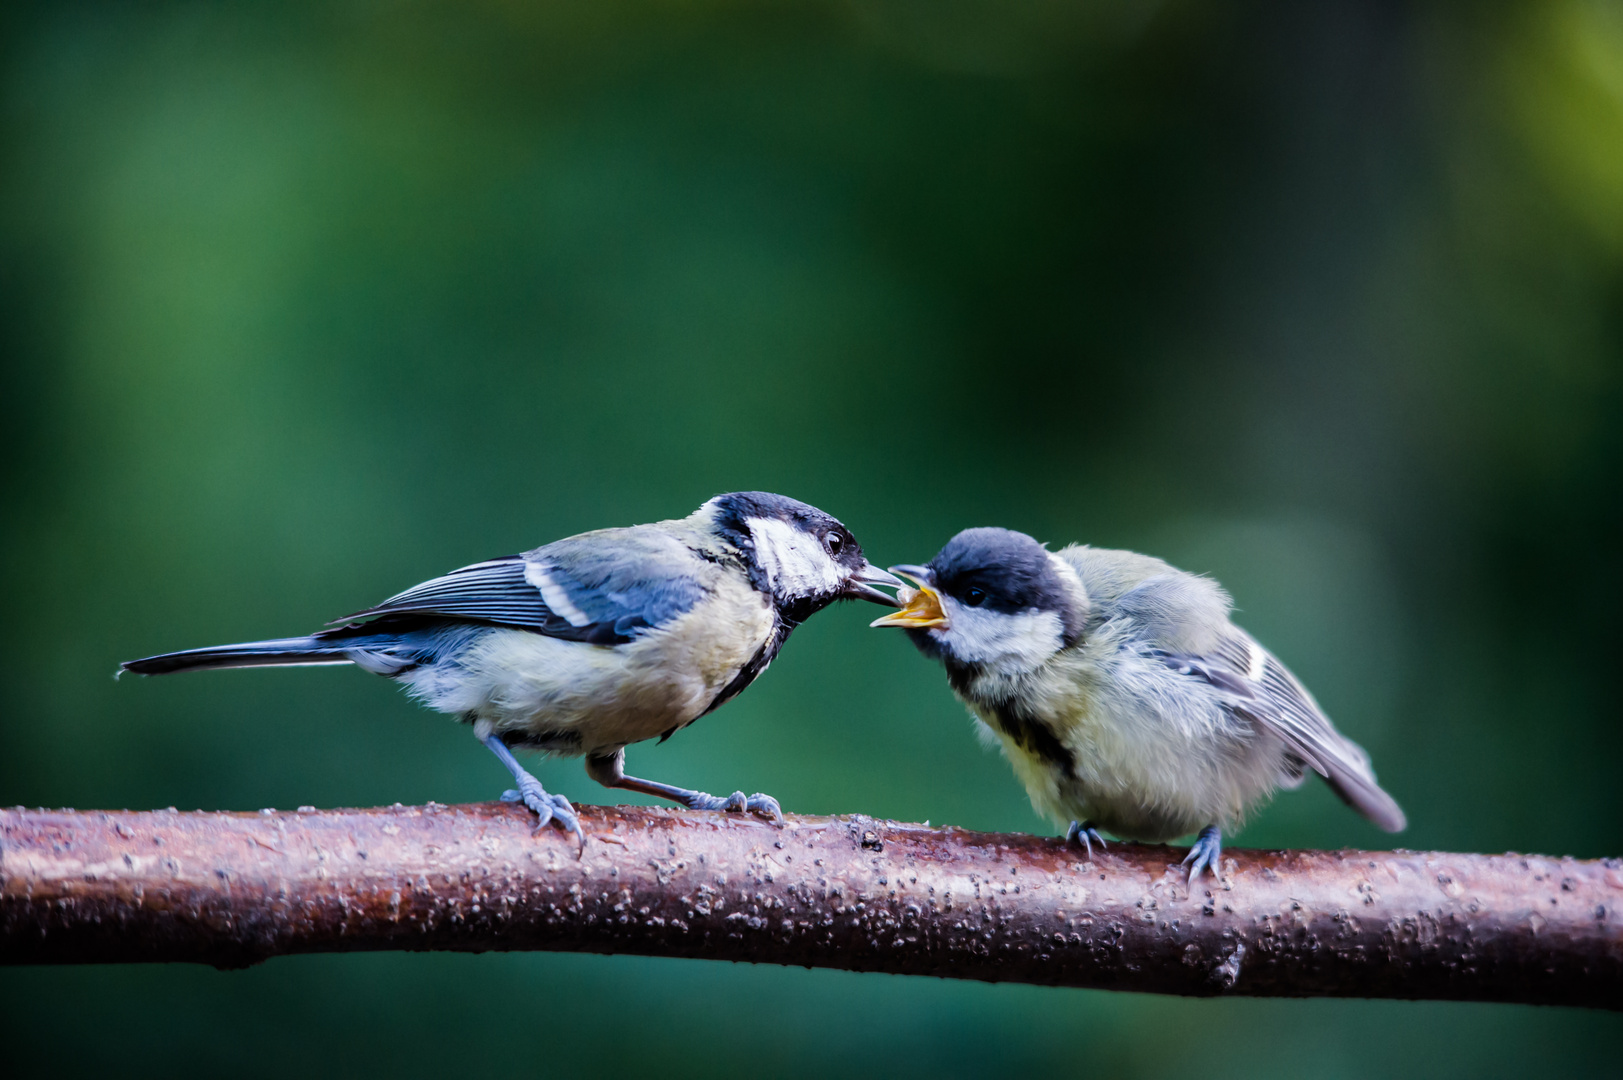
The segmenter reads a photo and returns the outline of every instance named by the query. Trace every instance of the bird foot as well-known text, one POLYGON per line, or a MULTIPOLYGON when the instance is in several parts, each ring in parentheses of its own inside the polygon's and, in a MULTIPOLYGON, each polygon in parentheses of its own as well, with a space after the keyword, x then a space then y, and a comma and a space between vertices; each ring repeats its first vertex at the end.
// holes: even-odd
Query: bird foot
POLYGON ((1182 863, 1190 866, 1188 879, 1191 886, 1204 869, 1210 868, 1213 876, 1218 882, 1222 882, 1221 867, 1221 833, 1218 826, 1213 825, 1202 829, 1182 863))
POLYGON ((781 824, 784 820, 780 805, 774 797, 760 793, 746 796, 741 789, 724 798, 697 791, 689 791, 679 800, 690 809, 733 812, 738 813, 751 812, 768 818, 781 824))
POLYGON ((549 795, 534 777, 526 775, 520 782, 520 788, 503 791, 500 801, 512 803, 520 802, 536 814, 538 819, 535 828, 537 833, 550 823, 564 830, 575 834, 583 850, 585 843, 585 837, 577 815, 568 800, 561 795, 549 795))
POLYGON ((1085 847, 1089 861, 1093 860, 1092 844, 1096 842, 1103 848, 1108 847, 1106 842, 1092 823, 1072 821, 1067 831, 1065 839, 1067 843, 1085 847))

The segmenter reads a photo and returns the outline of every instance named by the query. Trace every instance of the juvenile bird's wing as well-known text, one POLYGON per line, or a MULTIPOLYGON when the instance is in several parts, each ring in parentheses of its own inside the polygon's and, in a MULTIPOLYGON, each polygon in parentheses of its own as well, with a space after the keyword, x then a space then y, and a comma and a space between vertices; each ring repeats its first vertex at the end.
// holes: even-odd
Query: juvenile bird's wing
POLYGON ((413 587, 380 604, 340 620, 345 626, 325 633, 336 636, 351 631, 356 620, 417 615, 443 617, 527 629, 560 639, 607 645, 626 644, 643 631, 661 625, 691 609, 707 592, 704 578, 715 569, 679 539, 649 526, 581 534, 525 553, 470 565, 413 587))
POLYGON ((1231 710, 1278 734, 1302 761, 1323 776, 1338 795, 1377 826, 1389 832, 1401 831, 1407 823, 1400 806, 1377 784, 1367 753, 1336 730, 1311 695, 1280 661, 1248 635, 1230 623, 1214 647, 1198 655, 1153 649, 1152 654, 1178 672, 1203 680, 1219 690, 1231 710))

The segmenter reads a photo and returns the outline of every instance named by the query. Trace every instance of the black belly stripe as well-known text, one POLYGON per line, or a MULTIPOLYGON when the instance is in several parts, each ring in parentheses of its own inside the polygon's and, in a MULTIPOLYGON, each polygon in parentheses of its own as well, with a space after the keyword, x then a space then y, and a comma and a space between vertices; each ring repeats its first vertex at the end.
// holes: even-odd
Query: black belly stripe
MULTIPOLYGON (((797 624, 783 620, 781 616, 774 621, 774 625, 763 644, 729 684, 722 689, 700 716, 707 715, 736 696, 749 686, 766 668, 779 652, 790 633, 797 624)), ((670 736, 668 732, 661 740, 670 736)))
POLYGON ((500 733, 500 737, 503 743, 510 747, 523 747, 543 750, 566 755, 573 755, 581 753, 582 737, 580 731, 570 730, 512 731, 500 733))
POLYGON ((992 715, 996 726, 1025 751, 1060 769, 1068 776, 1075 776, 1075 759, 1047 724, 1011 704, 993 705, 992 715))
POLYGON ((1048 725, 1011 701, 989 701, 975 692, 979 671, 973 666, 957 662, 949 656, 942 655, 950 686, 963 699, 981 704, 992 713, 993 725, 1027 752, 1060 769, 1068 776, 1075 777, 1075 759, 1048 725))
POLYGON ((720 691, 712 702, 700 715, 707 715, 746 689, 773 659, 781 646, 781 642, 775 633, 769 640, 741 670, 729 684, 720 691))

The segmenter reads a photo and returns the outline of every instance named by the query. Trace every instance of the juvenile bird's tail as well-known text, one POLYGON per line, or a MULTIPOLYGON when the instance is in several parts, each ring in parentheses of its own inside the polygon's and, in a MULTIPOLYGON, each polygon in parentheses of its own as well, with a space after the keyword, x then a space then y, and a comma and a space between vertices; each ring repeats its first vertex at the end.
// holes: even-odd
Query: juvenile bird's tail
POLYGON ((121 670, 143 675, 156 675, 182 671, 265 666, 300 666, 345 664, 354 662, 348 654, 357 644, 351 640, 334 640, 309 636, 242 643, 169 653, 121 663, 121 670))
POLYGON ((1367 766, 1362 770, 1349 769, 1337 762, 1331 762, 1326 779, 1333 791, 1345 802, 1382 830, 1391 833, 1402 832, 1406 827, 1406 816, 1397 802, 1379 786, 1367 766))

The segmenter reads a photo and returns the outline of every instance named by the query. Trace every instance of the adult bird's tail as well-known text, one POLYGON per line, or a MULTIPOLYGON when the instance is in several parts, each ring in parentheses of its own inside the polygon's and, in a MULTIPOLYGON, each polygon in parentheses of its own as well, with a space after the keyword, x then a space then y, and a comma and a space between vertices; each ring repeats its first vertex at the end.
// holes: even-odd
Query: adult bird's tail
POLYGON ((196 649, 159 655, 121 663, 121 670, 143 675, 156 675, 182 671, 267 666, 305 666, 346 664, 354 662, 349 654, 356 644, 353 640, 335 640, 312 636, 251 642, 196 649))

